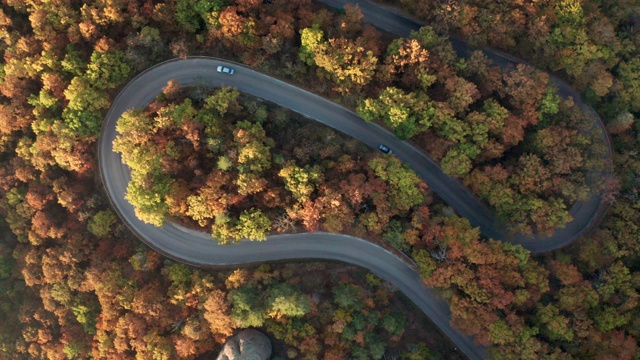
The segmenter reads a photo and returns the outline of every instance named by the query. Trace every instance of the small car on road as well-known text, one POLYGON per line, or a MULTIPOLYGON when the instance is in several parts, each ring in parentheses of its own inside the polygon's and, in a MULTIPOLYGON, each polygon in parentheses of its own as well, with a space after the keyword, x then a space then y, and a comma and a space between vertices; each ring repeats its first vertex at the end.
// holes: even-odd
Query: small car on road
POLYGON ((386 154, 392 154, 393 152, 390 148, 383 144, 380 144, 378 148, 381 151, 386 154))
POLYGON ((233 75, 235 72, 236 71, 232 68, 226 67, 221 65, 217 67, 217 72, 226 74, 231 75, 233 75))

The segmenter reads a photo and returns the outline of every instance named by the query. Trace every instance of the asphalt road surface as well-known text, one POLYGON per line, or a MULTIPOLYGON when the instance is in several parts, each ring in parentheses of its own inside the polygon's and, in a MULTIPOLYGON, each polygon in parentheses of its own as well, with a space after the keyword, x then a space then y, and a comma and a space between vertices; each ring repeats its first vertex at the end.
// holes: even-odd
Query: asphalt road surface
MULTIPOLYGON (((115 100, 103 123, 98 152, 101 177, 113 207, 120 217, 141 240, 154 249, 171 258, 198 266, 230 266, 270 261, 283 261, 297 259, 318 259, 340 261, 364 267, 393 284, 418 306, 456 345, 459 350, 471 359, 485 358, 485 348, 475 344, 471 338, 458 332, 449 325, 451 315, 448 306, 434 291, 424 286, 420 277, 411 266, 380 246, 355 237, 321 232, 270 236, 266 242, 243 241, 237 245, 220 246, 206 233, 184 228, 171 223, 159 228, 144 223, 136 218, 133 207, 125 199, 126 188, 130 178, 130 171, 121 161, 120 155, 113 152, 112 143, 116 136, 116 122, 124 112, 130 109, 142 109, 156 97, 169 80, 175 80, 182 86, 198 85, 215 86, 226 85, 293 110, 303 115, 332 127, 375 148, 380 144, 388 145, 397 157, 409 165, 428 183, 429 187, 462 216, 467 217, 474 226, 479 226, 486 236, 521 244, 533 252, 549 251, 569 243, 594 223, 602 202, 598 195, 586 202, 576 204, 571 211, 574 221, 550 237, 533 239, 524 237, 506 238, 504 231, 487 208, 470 192, 457 181, 448 177, 435 163, 419 150, 407 143, 399 140, 389 131, 375 124, 367 123, 350 111, 326 99, 246 67, 221 60, 206 58, 191 58, 183 60, 172 60, 157 65, 140 74, 125 87, 115 100), (226 75, 215 72, 218 65, 233 67, 236 71, 235 75, 226 75)), ((386 8, 361 1, 367 21, 403 36, 418 24, 386 8)), ((345 2, 322 1, 330 5, 335 6, 345 2)))

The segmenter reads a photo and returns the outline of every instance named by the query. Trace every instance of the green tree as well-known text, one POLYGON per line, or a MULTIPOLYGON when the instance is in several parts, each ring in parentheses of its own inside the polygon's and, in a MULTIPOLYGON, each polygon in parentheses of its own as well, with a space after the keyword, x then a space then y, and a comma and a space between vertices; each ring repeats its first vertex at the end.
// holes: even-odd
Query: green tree
POLYGON ((315 190, 315 185, 322 183, 323 179, 322 169, 317 165, 312 167, 308 165, 302 168, 297 166, 293 160, 289 160, 278 174, 283 180, 285 184, 285 188, 293 194, 294 198, 300 202, 308 200, 311 195, 315 190))
POLYGON ((401 336, 405 330, 408 324, 407 319, 404 313, 397 311, 390 311, 382 317, 381 322, 382 327, 386 330, 393 335, 401 336))
POLYGON ((271 220, 258 209, 251 208, 252 209, 243 211, 240 215, 236 226, 237 230, 237 237, 252 240, 266 240, 267 235, 271 227, 271 220))
MULTIPOLYGON (((241 106, 238 100, 240 93, 238 90, 230 87, 222 86, 221 88, 215 91, 212 95, 205 99, 205 103, 203 107, 205 109, 215 110, 220 117, 224 116, 228 113, 233 114, 241 109, 241 106)), ((214 126, 217 124, 210 124, 205 121, 205 125, 214 126)))
POLYGON ((559 340, 568 342, 573 341, 574 335, 569 325, 569 319, 560 314, 559 310, 552 304, 543 307, 539 307, 536 317, 544 335, 548 336, 552 340, 559 340))
POLYGON ((635 112, 640 111, 640 58, 636 57, 632 59, 633 60, 621 62, 618 68, 618 78, 622 85, 619 87, 618 94, 619 98, 628 109, 635 112))
POLYGON ((101 111, 109 107, 109 102, 106 94, 102 91, 93 87, 86 79, 79 77, 75 77, 64 92, 65 96, 69 103, 62 113, 62 117, 67 127, 81 136, 97 136, 103 120, 101 111))
POLYGON ((502 345, 511 343, 515 341, 515 335, 513 331, 509 325, 503 320, 499 320, 489 325, 489 337, 494 344, 498 344, 502 345))
POLYGON ((361 310, 363 306, 360 294, 360 289, 356 285, 350 284, 340 284, 333 288, 334 301, 340 308, 347 309, 361 310))
POLYGON ((373 359, 375 360, 382 359, 384 356, 386 348, 386 343, 381 337, 381 336, 372 332, 366 332, 364 341, 368 347, 369 359, 373 359))
POLYGON ((77 297, 75 301, 75 305, 71 309, 77 320, 83 327, 85 332, 88 334, 96 334, 96 324, 98 316, 100 312, 98 303, 83 297, 77 297))
POLYGON ((555 12, 557 16, 560 23, 568 23, 573 25, 580 26, 584 20, 584 12, 582 7, 580 1, 576 0, 563 0, 555 3, 555 12))
POLYGON ((621 314, 618 308, 613 306, 606 306, 596 311, 594 316, 596 325, 597 325, 598 329, 604 333, 608 332, 614 329, 619 328, 625 325, 631 321, 633 316, 631 313, 621 314))
POLYGON ((207 224, 208 220, 213 218, 217 215, 212 213, 211 209, 207 200, 199 195, 190 195, 187 199, 188 211, 187 209, 186 215, 190 217, 194 220, 198 222, 201 226, 205 226, 207 224))
POLYGON ((263 324, 266 317, 265 312, 265 308, 263 303, 256 288, 248 286, 243 286, 229 293, 229 301, 232 306, 231 313, 231 317, 237 327, 241 328, 254 327, 261 327, 263 324))
POLYGON ((87 64, 82 58, 80 52, 74 49, 73 45, 69 44, 66 48, 66 52, 64 57, 60 64, 63 70, 70 74, 74 76, 82 76, 85 72, 87 64))
POLYGON ((469 173, 472 168, 472 164, 471 160, 467 154, 463 151, 461 147, 457 146, 450 149, 441 161, 441 165, 444 172, 451 176, 455 177, 460 178, 469 173))
POLYGON ((207 21, 212 12, 219 12, 225 5, 225 0, 198 0, 194 1, 188 0, 177 0, 175 4, 175 20, 186 32, 194 33, 199 30, 208 23, 207 21))
POLYGON ((548 86, 547 91, 544 95, 540 101, 540 109, 539 107, 540 118, 543 119, 548 116, 557 114, 559 112, 559 108, 560 98, 555 88, 548 86))
POLYGON ((410 245, 406 241, 403 235, 403 230, 402 225, 399 221, 395 220, 391 220, 385 229, 383 236, 383 240, 384 240, 396 248, 402 251, 406 251, 410 250, 410 245))
POLYGON ((237 220, 233 219, 227 212, 216 214, 214 223, 211 230, 212 232, 212 237, 217 241, 222 244, 227 244, 233 241, 241 240, 239 239, 243 238, 238 234, 236 226, 237 220))
POLYGON ((423 279, 429 279, 437 267, 437 264, 428 251, 423 249, 419 249, 414 251, 412 255, 414 260, 418 266, 418 269, 423 279))
POLYGON ((64 354, 66 355, 68 359, 74 359, 82 354, 84 349, 84 344, 80 341, 73 341, 64 345, 63 350, 64 354))
POLYGON ((390 184, 389 196, 393 208, 403 212, 408 210, 412 207, 420 204, 425 201, 425 185, 415 172, 395 157, 382 156, 372 159, 368 164, 378 177, 390 184))
POLYGON ((431 101, 427 95, 421 92, 412 92, 406 93, 402 90, 394 87, 388 87, 381 91, 377 98, 368 98, 360 102, 357 108, 358 113, 367 121, 375 121, 382 120, 385 125, 390 127, 399 138, 404 139, 409 139, 419 132, 424 131, 431 126, 436 109, 432 106, 431 101))
POLYGON ((15 267, 15 261, 11 255, 5 254, 0 254, 0 280, 4 280, 9 278, 11 275, 13 268, 14 265, 15 267))
POLYGON ((112 89, 122 84, 128 77, 131 69, 127 62, 125 55, 122 51, 116 50, 109 50, 104 52, 94 51, 91 56, 90 62, 87 67, 86 74, 86 78, 91 85, 99 89, 112 89))
POLYGON ((95 235, 99 237, 103 237, 109 234, 111 230, 111 226, 116 223, 116 216, 109 210, 103 210, 95 214, 90 220, 88 224, 88 229, 95 235))
POLYGON ((37 96, 33 94, 29 97, 28 102, 30 105, 34 106, 33 112, 38 118, 43 118, 52 113, 58 113, 59 107, 59 100, 54 96, 50 92, 43 89, 39 92, 37 96))
POLYGON ((337 85, 336 90, 346 94, 367 84, 372 80, 377 67, 378 59, 371 50, 367 50, 366 40, 361 37, 353 40, 342 37, 338 38, 332 38, 327 41, 323 40, 324 34, 317 26, 301 30, 301 45, 299 53, 299 58, 309 65, 315 64, 322 70, 319 74, 328 78, 337 85))
POLYGON ((163 226, 166 215, 168 211, 168 207, 165 201, 166 196, 170 189, 170 184, 171 180, 167 177, 155 179, 149 183, 133 179, 129 182, 126 193, 125 198, 134 206, 136 215, 142 221, 158 227, 163 226))
POLYGON ((220 156, 218 159, 217 164, 217 168, 222 171, 226 171, 230 170, 233 166, 233 162, 231 160, 228 156, 220 156))
POLYGON ((316 23, 313 27, 300 30, 301 38, 301 44, 298 55, 301 60, 305 63, 310 66, 315 65, 315 53, 316 49, 319 45, 324 43, 324 33, 316 23))
POLYGON ((422 342, 418 344, 410 344, 410 350, 401 354, 403 360, 437 360, 442 358, 441 356, 432 350, 429 349, 426 344, 422 342))
POLYGON ((434 118, 434 127, 437 134, 439 136, 452 141, 455 143, 460 144, 465 143, 468 136, 472 134, 470 124, 455 116, 452 110, 447 106, 439 103, 436 111, 436 115, 434 118))
POLYGON ((509 117, 510 113, 507 109, 501 106, 495 99, 491 98, 484 101, 482 109, 484 114, 485 114, 489 123, 489 127, 492 132, 498 134, 504 125, 504 121, 509 117))
POLYGON ((260 123, 254 123, 244 120, 237 123, 234 133, 234 143, 238 150, 238 171, 241 173, 261 173, 271 167, 271 155, 270 150, 273 145, 273 140, 267 137, 265 131, 260 123))
POLYGON ((310 304, 308 298, 296 287, 287 283, 280 283, 269 288, 266 302, 269 316, 276 318, 281 316, 294 317, 300 317, 310 312, 310 304))
POLYGON ((127 48, 125 52, 125 55, 128 61, 135 65, 137 69, 144 68, 148 63, 158 61, 166 51, 166 45, 159 29, 151 26, 145 26, 136 34, 130 35, 127 40, 127 48))

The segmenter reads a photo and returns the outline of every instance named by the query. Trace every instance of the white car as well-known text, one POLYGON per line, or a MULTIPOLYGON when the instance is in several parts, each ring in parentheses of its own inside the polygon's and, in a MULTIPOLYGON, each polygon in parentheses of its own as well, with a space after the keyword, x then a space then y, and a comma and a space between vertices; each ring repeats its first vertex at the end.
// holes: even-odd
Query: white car
POLYGON ((236 71, 232 68, 226 67, 221 65, 217 67, 217 72, 226 74, 231 75, 233 75, 235 72, 236 71))

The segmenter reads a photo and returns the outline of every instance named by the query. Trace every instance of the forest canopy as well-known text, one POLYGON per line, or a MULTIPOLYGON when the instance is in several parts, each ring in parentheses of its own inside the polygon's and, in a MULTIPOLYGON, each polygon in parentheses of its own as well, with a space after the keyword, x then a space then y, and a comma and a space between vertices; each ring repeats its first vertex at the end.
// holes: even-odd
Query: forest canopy
POLYGON ((572 203, 604 188, 607 200, 615 200, 601 225, 569 248, 534 257, 519 247, 489 240, 433 198, 393 156, 366 157, 370 151, 286 112, 254 104, 229 89, 220 90, 215 104, 166 95, 155 103, 156 108, 126 115, 140 121, 139 140, 166 139, 129 158, 131 162, 150 160, 130 196, 141 197, 150 185, 166 196, 139 204, 155 223, 182 214, 182 220, 243 236, 260 237, 268 231, 292 231, 291 226, 372 236, 412 255, 426 283, 441 289, 450 303, 454 326, 489 346, 490 357, 502 359, 531 357, 632 359, 638 353, 640 220, 640 130, 638 5, 632 1, 463 1, 401 0, 402 11, 427 19, 430 25, 402 40, 367 25, 357 6, 338 12, 307 0, 238 1, 5 1, 0 6, 0 230, 3 239, 0 248, 0 355, 9 358, 195 358, 209 355, 238 327, 258 324, 286 345, 289 358, 379 358, 387 354, 413 359, 436 357, 430 348, 453 354, 445 338, 425 326, 414 308, 404 305, 379 278, 341 265, 296 264, 229 271, 198 270, 163 259, 161 255, 140 245, 112 211, 96 179, 95 145, 103 117, 121 86, 137 73, 162 60, 190 55, 210 55, 237 61, 336 100, 417 144, 519 230, 544 233, 566 224, 572 203), (502 70, 477 51, 465 59, 458 58, 444 33, 456 34, 476 44, 500 48, 569 81, 602 116, 613 141, 616 179, 590 179, 602 166, 603 143, 584 125, 591 122, 549 84, 548 75, 528 65, 502 70), (203 198, 220 199, 214 172, 239 191, 220 222, 203 198), (190 174, 194 187, 159 173, 177 160, 199 159, 193 170, 186 160, 173 168, 190 174), (177 134, 163 134, 155 120, 160 112, 171 116, 177 134), (314 145, 333 135, 331 146, 302 147, 280 139, 304 138, 314 145), (226 127, 205 131, 207 122, 223 121, 226 127), (241 215, 255 227, 238 228, 241 215), (223 95, 230 107, 220 107, 223 95))
POLYGON ((231 88, 222 87, 199 101, 187 97, 194 89, 184 89, 181 94, 169 94, 173 81, 162 95, 144 111, 127 111, 118 122, 114 150, 121 153, 123 162, 131 168, 132 179, 128 186, 126 198, 133 204, 139 219, 160 227, 168 217, 207 229, 222 244, 244 239, 265 240, 270 231, 323 230, 334 232, 352 231, 356 233, 368 232, 373 236, 380 235, 392 218, 409 217, 413 208, 427 205, 430 195, 423 181, 396 158, 374 153, 355 141, 321 125, 312 123, 273 105, 265 105, 231 88))

